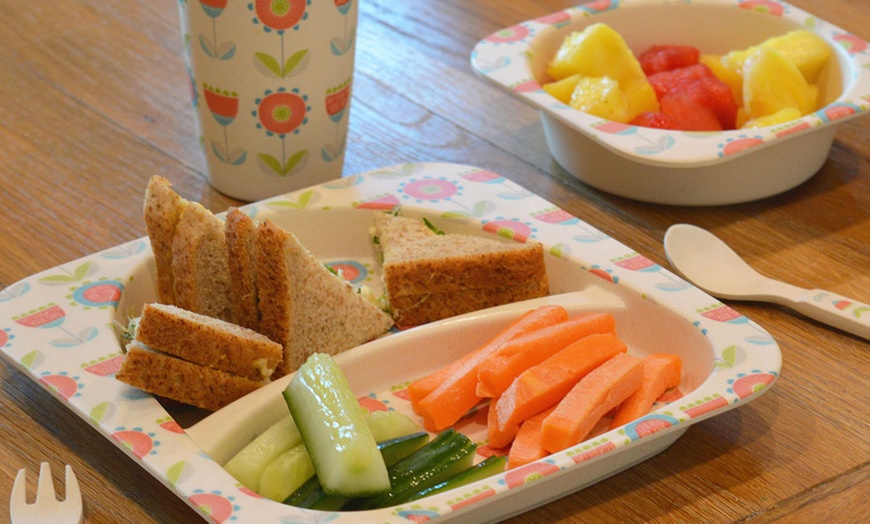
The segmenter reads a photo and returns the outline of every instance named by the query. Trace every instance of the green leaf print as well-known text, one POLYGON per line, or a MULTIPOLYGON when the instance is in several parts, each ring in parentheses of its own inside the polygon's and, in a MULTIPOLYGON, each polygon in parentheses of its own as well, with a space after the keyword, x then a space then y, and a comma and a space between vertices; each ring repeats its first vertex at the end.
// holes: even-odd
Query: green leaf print
POLYGON ((40 278, 40 282, 47 283, 67 283, 80 281, 86 277, 87 277, 91 270, 92 262, 87 262, 77 267, 76 267, 70 275, 66 274, 48 276, 40 278))
POLYGON ((262 153, 258 155, 261 162, 274 172, 280 175, 283 175, 283 167, 278 159, 272 156, 265 153, 262 153))
POLYGON ((733 345, 724 349, 722 353, 722 358, 717 360, 715 363, 715 367, 724 368, 729 368, 733 367, 736 361, 737 355, 737 346, 733 345))
POLYGON ((309 49, 304 49, 293 54, 286 60, 284 65, 283 70, 282 78, 287 76, 302 63, 308 54, 309 49))
POLYGON ((283 78, 281 65, 275 58, 270 55, 266 53, 260 52, 255 52, 255 56, 263 66, 275 76, 279 78, 283 78))
POLYGON ((307 154, 307 150, 301 150, 290 157, 285 165, 283 169, 283 175, 285 176, 291 172, 305 157, 307 154))

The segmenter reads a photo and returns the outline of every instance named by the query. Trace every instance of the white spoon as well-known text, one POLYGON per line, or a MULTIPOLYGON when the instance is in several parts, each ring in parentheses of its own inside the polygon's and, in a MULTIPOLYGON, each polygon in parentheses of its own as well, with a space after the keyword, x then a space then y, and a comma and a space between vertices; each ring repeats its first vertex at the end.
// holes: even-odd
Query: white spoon
POLYGON ((713 234, 701 228, 686 224, 676 224, 669 228, 664 237, 664 245, 667 257, 672 266, 687 279, 706 292, 718 298, 740 300, 769 302, 789 307, 809 317, 870 341, 870 306, 850 298, 846 298, 821 289, 808 290, 769 278, 755 271, 728 246, 713 234))

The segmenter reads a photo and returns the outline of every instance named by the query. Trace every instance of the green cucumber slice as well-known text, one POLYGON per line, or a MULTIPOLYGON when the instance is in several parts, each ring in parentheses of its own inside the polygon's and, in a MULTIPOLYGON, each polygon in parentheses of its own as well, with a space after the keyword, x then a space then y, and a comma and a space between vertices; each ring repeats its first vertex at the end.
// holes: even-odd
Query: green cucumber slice
POLYGON ((292 417, 288 414, 276 422, 243 448, 223 466, 241 484, 255 492, 259 491, 259 481, 266 466, 281 454, 302 443, 302 438, 292 417))
POLYGON ((315 474, 314 466, 304 445, 299 445, 281 454, 264 469, 259 482, 259 494, 266 498, 279 502, 283 501, 298 489, 315 474))
POLYGON ((434 439, 408 457, 399 461, 389 468, 392 489, 386 494, 349 501, 343 509, 360 510, 381 508, 393 505, 398 497, 403 497, 407 491, 417 491, 429 488, 468 468, 473 464, 474 454, 477 446, 467 437, 451 428, 442 432, 434 439))
POLYGON ((388 492, 390 488, 390 480, 387 469, 371 430, 365 420, 365 415, 340 368, 329 355, 316 352, 299 369, 283 393, 285 400, 296 423, 325 493, 351 497, 370 496, 388 492))
POLYGON ((420 431, 420 427, 408 416, 397 411, 374 411, 366 414, 366 420, 373 433, 376 441, 381 442, 393 439, 420 431))
POLYGON ((408 490, 404 496, 394 498, 391 504, 403 504, 458 487, 466 485, 504 472, 507 461, 507 457, 494 455, 485 459, 476 465, 464 470, 442 482, 426 489, 416 491, 408 490))
MULTIPOLYGON (((284 501, 283 503, 303 508, 326 510, 339 510, 350 500, 346 497, 325 494, 316 476, 307 481, 284 501)), ((388 467, 405 458, 418 450, 428 443, 429 435, 425 432, 418 432, 377 443, 386 464, 388 467)))

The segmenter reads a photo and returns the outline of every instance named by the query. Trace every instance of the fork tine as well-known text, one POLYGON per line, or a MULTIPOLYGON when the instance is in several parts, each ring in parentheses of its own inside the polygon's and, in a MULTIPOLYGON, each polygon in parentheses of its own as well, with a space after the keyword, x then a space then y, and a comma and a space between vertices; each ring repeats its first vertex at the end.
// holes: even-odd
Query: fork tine
POLYGON ((17 473, 13 486, 11 495, 10 506, 14 508, 26 504, 26 469, 22 468, 17 473))
POLYGON ((37 495, 37 500, 45 500, 45 498, 57 500, 56 498, 53 479, 51 475, 51 470, 49 462, 42 462, 40 466, 40 472, 38 480, 37 495))
POLYGON ((79 484, 76 476, 71 466, 66 464, 65 469, 65 503, 70 516, 71 521, 76 522, 80 522, 82 518, 83 508, 82 499, 79 484))

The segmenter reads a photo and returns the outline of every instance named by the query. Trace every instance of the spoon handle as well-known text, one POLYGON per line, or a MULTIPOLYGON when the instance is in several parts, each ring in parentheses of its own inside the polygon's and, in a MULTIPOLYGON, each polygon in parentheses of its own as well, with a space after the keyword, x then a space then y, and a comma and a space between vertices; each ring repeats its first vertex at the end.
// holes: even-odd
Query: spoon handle
POLYGON ((826 290, 818 289, 806 290, 790 304, 793 309, 809 317, 870 341, 870 306, 850 298, 843 297, 826 290))

